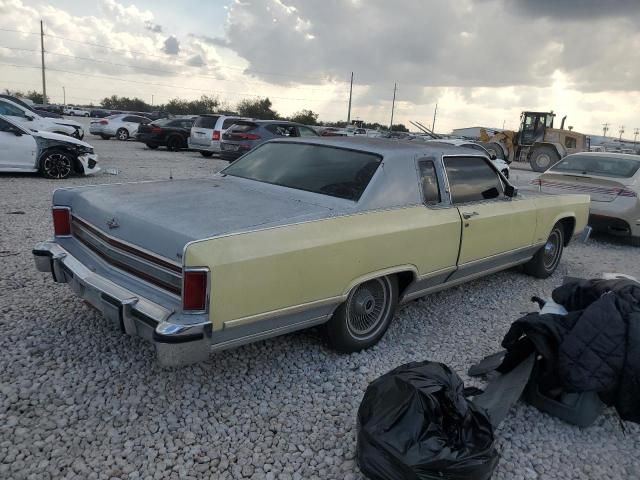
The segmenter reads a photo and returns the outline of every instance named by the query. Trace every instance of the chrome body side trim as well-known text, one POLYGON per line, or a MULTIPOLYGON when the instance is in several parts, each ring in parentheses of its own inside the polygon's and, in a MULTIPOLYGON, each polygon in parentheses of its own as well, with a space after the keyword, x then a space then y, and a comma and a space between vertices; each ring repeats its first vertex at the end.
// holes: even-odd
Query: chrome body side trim
POLYGON ((535 245, 478 260, 461 265, 445 276, 443 282, 437 283, 443 278, 442 274, 417 281, 408 287, 400 302, 402 304, 426 295, 482 277, 503 270, 525 263, 533 257, 538 249, 545 244, 537 244, 535 245))

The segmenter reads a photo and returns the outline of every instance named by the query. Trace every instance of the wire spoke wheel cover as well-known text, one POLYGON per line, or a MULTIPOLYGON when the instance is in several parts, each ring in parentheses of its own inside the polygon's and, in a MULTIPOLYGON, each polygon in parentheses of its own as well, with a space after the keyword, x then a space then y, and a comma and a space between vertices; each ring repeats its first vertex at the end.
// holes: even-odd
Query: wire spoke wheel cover
POLYGON ((346 304, 346 316, 347 326, 351 334, 356 338, 363 340, 373 337, 378 333, 379 329, 383 327, 386 318, 392 305, 391 298, 391 286, 386 278, 378 278, 366 282, 356 287, 349 295, 346 304))
POLYGON ((68 177, 72 170, 72 165, 71 160, 68 155, 58 152, 47 155, 43 162, 43 170, 47 177, 55 179, 60 179, 68 177))
POLYGON ((543 262, 544 267, 548 270, 552 270, 556 267, 558 262, 559 262, 562 251, 562 244, 561 246, 562 239, 561 235, 557 229, 554 229, 551 233, 544 247, 543 262))

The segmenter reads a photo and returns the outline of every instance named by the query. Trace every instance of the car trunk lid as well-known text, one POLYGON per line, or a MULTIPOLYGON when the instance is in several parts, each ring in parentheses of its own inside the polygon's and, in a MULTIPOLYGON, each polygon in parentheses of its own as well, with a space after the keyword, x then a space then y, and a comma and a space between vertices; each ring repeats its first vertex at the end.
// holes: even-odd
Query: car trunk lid
POLYGON ((628 194, 624 183, 610 178, 599 176, 574 173, 556 173, 548 172, 537 179, 541 191, 547 193, 580 193, 590 195, 591 201, 598 202, 610 202, 616 199, 620 195, 628 194))
POLYGON ((196 180, 179 180, 96 186, 90 188, 60 189, 54 194, 54 204, 71 206, 72 215, 112 238, 143 249, 175 262, 181 262, 184 247, 188 242, 225 234, 229 234, 281 223, 328 216, 331 208, 306 202, 300 199, 292 199, 291 195, 279 194, 268 189, 251 188, 251 182, 239 182, 232 178, 223 178, 196 180))

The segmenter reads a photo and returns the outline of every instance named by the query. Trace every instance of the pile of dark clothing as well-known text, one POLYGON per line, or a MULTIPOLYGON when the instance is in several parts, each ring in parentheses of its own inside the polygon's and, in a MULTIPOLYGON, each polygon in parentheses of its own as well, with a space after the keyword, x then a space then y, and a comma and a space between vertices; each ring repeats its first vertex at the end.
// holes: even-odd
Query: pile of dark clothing
POLYGON ((569 314, 565 315, 531 313, 514 322, 503 340, 502 345, 508 352, 497 370, 503 373, 508 372, 535 352, 543 358, 538 363, 537 379, 540 390, 545 396, 552 398, 566 392, 596 392, 605 404, 615 407, 621 419, 640 423, 640 283, 629 279, 601 280, 576 280, 567 282, 553 291, 552 297, 555 302, 565 307, 569 314))

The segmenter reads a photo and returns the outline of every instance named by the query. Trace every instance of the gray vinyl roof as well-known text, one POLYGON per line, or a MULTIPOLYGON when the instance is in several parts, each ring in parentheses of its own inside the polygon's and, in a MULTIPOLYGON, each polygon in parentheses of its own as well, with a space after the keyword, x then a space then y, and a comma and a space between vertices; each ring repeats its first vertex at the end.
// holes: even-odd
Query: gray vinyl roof
POLYGON ((612 152, 579 152, 570 155, 572 156, 574 155, 579 156, 586 156, 598 158, 607 158, 614 159, 631 160, 640 161, 640 155, 612 152))

